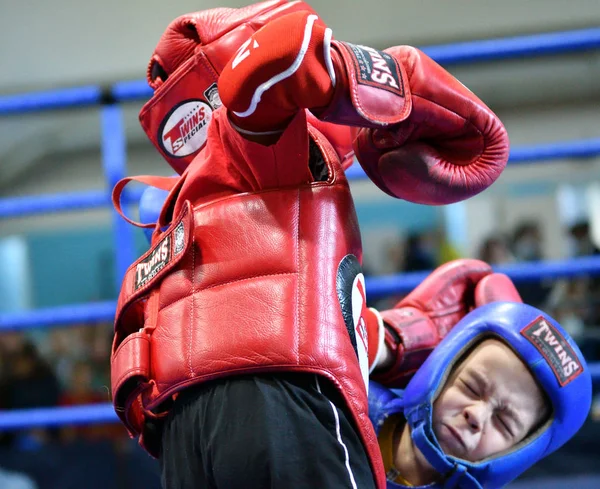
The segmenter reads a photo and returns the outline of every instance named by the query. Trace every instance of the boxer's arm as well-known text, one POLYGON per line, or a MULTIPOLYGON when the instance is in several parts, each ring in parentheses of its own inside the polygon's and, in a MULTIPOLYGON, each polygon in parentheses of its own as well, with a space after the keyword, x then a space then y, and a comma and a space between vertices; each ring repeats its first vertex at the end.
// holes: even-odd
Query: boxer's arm
POLYGON ((235 124, 245 130, 263 132, 285 127, 299 110, 308 109, 324 121, 367 128, 358 132, 354 146, 359 161, 372 181, 390 195, 414 202, 435 205, 457 202, 479 193, 494 182, 505 167, 508 157, 508 138, 502 123, 490 109, 449 73, 416 48, 401 46, 381 52, 371 48, 333 41, 331 31, 315 14, 297 12, 278 19, 256 32, 223 69, 218 84, 222 100, 235 124))
POLYGON ((436 269, 412 292, 391 309, 379 312, 371 311, 378 320, 378 326, 372 320, 369 332, 369 349, 373 348, 370 357, 373 378, 385 385, 393 387, 403 387, 435 347, 460 319, 473 308, 475 301, 475 292, 477 284, 486 276, 492 273, 491 266, 479 260, 459 259, 448 263, 436 269))
POLYGON ((368 327, 370 371, 375 379, 388 386, 403 387, 425 360, 432 350, 465 314, 478 307, 497 301, 522 302, 519 293, 510 278, 504 274, 492 273, 488 265, 478 260, 455 260, 437 269, 420 285, 394 308, 380 313, 374 309, 370 309, 365 319, 368 327))

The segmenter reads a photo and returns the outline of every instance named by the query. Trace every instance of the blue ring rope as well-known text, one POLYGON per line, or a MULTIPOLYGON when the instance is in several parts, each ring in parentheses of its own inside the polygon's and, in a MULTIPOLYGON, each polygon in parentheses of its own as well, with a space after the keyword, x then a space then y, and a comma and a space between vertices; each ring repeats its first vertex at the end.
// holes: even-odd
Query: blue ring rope
MULTIPOLYGON (((0 198, 0 219, 5 218, 14 218, 43 213, 70 211, 76 211, 99 208, 107 208, 112 207, 111 198, 106 190, 99 191, 95 190, 49 194, 0 198)), ((121 198, 123 204, 138 204, 143 192, 142 188, 126 189, 121 198)))
MULTIPOLYGON (((107 301, 102 303, 81 304, 0 314, 0 332, 5 331, 23 330, 33 327, 51 327, 98 322, 113 322, 117 302, 107 301)), ((544 279, 564 278, 600 274, 600 256, 593 256, 570 259, 523 263, 507 266, 495 267, 495 271, 505 273, 518 283, 544 279)), ((369 299, 377 298, 400 292, 407 292, 415 288, 430 272, 416 272, 401 274, 366 278, 366 287, 369 299)))
MULTIPOLYGON (((112 205, 107 192, 91 190, 86 192, 78 192, 55 194, 0 198, 0 218, 12 218, 41 213, 98 208, 112 205)), ((600 138, 526 145, 511 149, 509 164, 520 164, 571 158, 588 158, 600 155, 600 138)), ((125 192, 122 197, 123 204, 138 204, 144 189, 135 188, 125 192)), ((360 165, 354 164, 345 172, 349 180, 357 180, 367 178, 360 165)))
POLYGON ((2 411, 0 418, 0 432, 15 430, 23 428, 46 427, 69 425, 84 425, 117 422, 118 418, 115 413, 113 405, 109 403, 100 403, 77 406, 23 409, 16 410, 2 411))
MULTIPOLYGON (((42 427, 51 427, 67 425, 72 426, 112 423, 120 422, 111 403, 102 403, 68 407, 24 409, 5 411, 0 415, 0 432, 11 431, 27 428, 42 427)), ((592 378, 596 384, 600 379, 600 361, 588 365, 592 378)))
MULTIPOLYGON (((441 64, 460 64, 556 54, 570 53, 600 48, 600 28, 583 29, 483 40, 421 47, 423 51, 441 64)), ((0 97, 0 115, 8 115, 18 113, 99 104, 103 102, 103 89, 98 86, 84 86, 67 89, 52 90, 6 96, 0 97)), ((122 102, 146 99, 153 93, 144 79, 118 82, 110 86, 107 91, 115 102, 122 102)))
POLYGON ((440 64, 461 64, 482 61, 489 61, 559 54, 600 48, 600 28, 589 28, 585 29, 530 35, 516 36, 507 38, 483 40, 434 46, 423 47, 422 50, 440 64))
POLYGON ((84 86, 80 87, 34 92, 0 97, 0 115, 8 115, 38 111, 42 110, 61 109, 99 104, 102 100, 102 89, 98 86, 84 86))
POLYGON ((78 304, 36 309, 34 310, 0 314, 0 332, 5 331, 16 331, 29 329, 37 327, 62 327, 70 325, 85 324, 101 322, 113 322, 116 309, 116 301, 105 301, 96 303, 78 304))

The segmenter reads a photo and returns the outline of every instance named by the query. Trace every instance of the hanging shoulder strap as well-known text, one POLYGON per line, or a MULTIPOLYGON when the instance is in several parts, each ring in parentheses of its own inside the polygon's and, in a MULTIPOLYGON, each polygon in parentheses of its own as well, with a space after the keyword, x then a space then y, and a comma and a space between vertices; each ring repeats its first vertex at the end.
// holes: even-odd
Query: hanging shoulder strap
POLYGON ((125 188, 131 181, 135 181, 141 183, 170 192, 176 185, 180 178, 179 176, 175 177, 169 177, 146 175, 141 175, 139 176, 127 177, 119 181, 115 186, 112 193, 112 201, 115 209, 125 221, 137 227, 149 229, 155 227, 157 223, 142 223, 134 221, 125 215, 122 208, 121 197, 125 188))

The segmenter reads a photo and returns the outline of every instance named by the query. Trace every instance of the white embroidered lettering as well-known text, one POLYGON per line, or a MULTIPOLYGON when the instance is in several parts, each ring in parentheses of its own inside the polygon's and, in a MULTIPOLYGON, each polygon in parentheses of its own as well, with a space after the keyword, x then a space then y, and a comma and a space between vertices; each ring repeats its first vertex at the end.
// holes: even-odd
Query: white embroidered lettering
POLYGON ((575 371, 579 370, 580 366, 577 362, 571 360, 563 370, 564 375, 567 377, 571 376, 575 371))

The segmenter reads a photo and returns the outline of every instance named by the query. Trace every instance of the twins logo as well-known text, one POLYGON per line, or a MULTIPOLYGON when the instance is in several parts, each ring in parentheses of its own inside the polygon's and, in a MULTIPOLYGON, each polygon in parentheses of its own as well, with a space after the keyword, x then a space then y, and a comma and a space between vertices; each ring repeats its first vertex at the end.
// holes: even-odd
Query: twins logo
POLYGON ((175 228, 168 234, 153 248, 143 257, 138 261, 135 267, 135 275, 134 290, 137 290, 147 284, 160 274, 161 271, 170 263, 172 258, 180 254, 185 249, 185 229, 184 222, 179 222, 175 228))
POLYGON ((576 353, 558 329, 542 317, 538 317, 536 320, 524 328, 521 332, 538 350, 546 360, 553 371, 559 383, 563 387, 572 381, 583 371, 583 367, 576 353))
POLYGON ((360 264, 354 255, 346 255, 341 261, 338 267, 336 285, 337 293, 346 327, 353 347, 357 356, 365 385, 368 393, 368 378, 369 374, 368 355, 368 339, 365 321, 366 303, 365 283, 360 264))
POLYGON ((135 291, 150 281, 161 270, 169 263, 171 254, 171 236, 167 235, 150 253, 147 257, 139 262, 136 266, 135 291))
POLYGON ((392 56, 386 53, 366 46, 343 43, 348 49, 353 60, 356 71, 357 83, 383 89, 404 97, 404 91, 403 82, 397 62, 392 56))
POLYGON ((170 112, 161 125, 159 129, 159 136, 158 140, 162 149, 170 156, 179 157, 185 157, 199 150, 206 142, 208 125, 212 118, 213 108, 203 100, 197 99, 195 100, 188 100, 179 104, 170 112))

